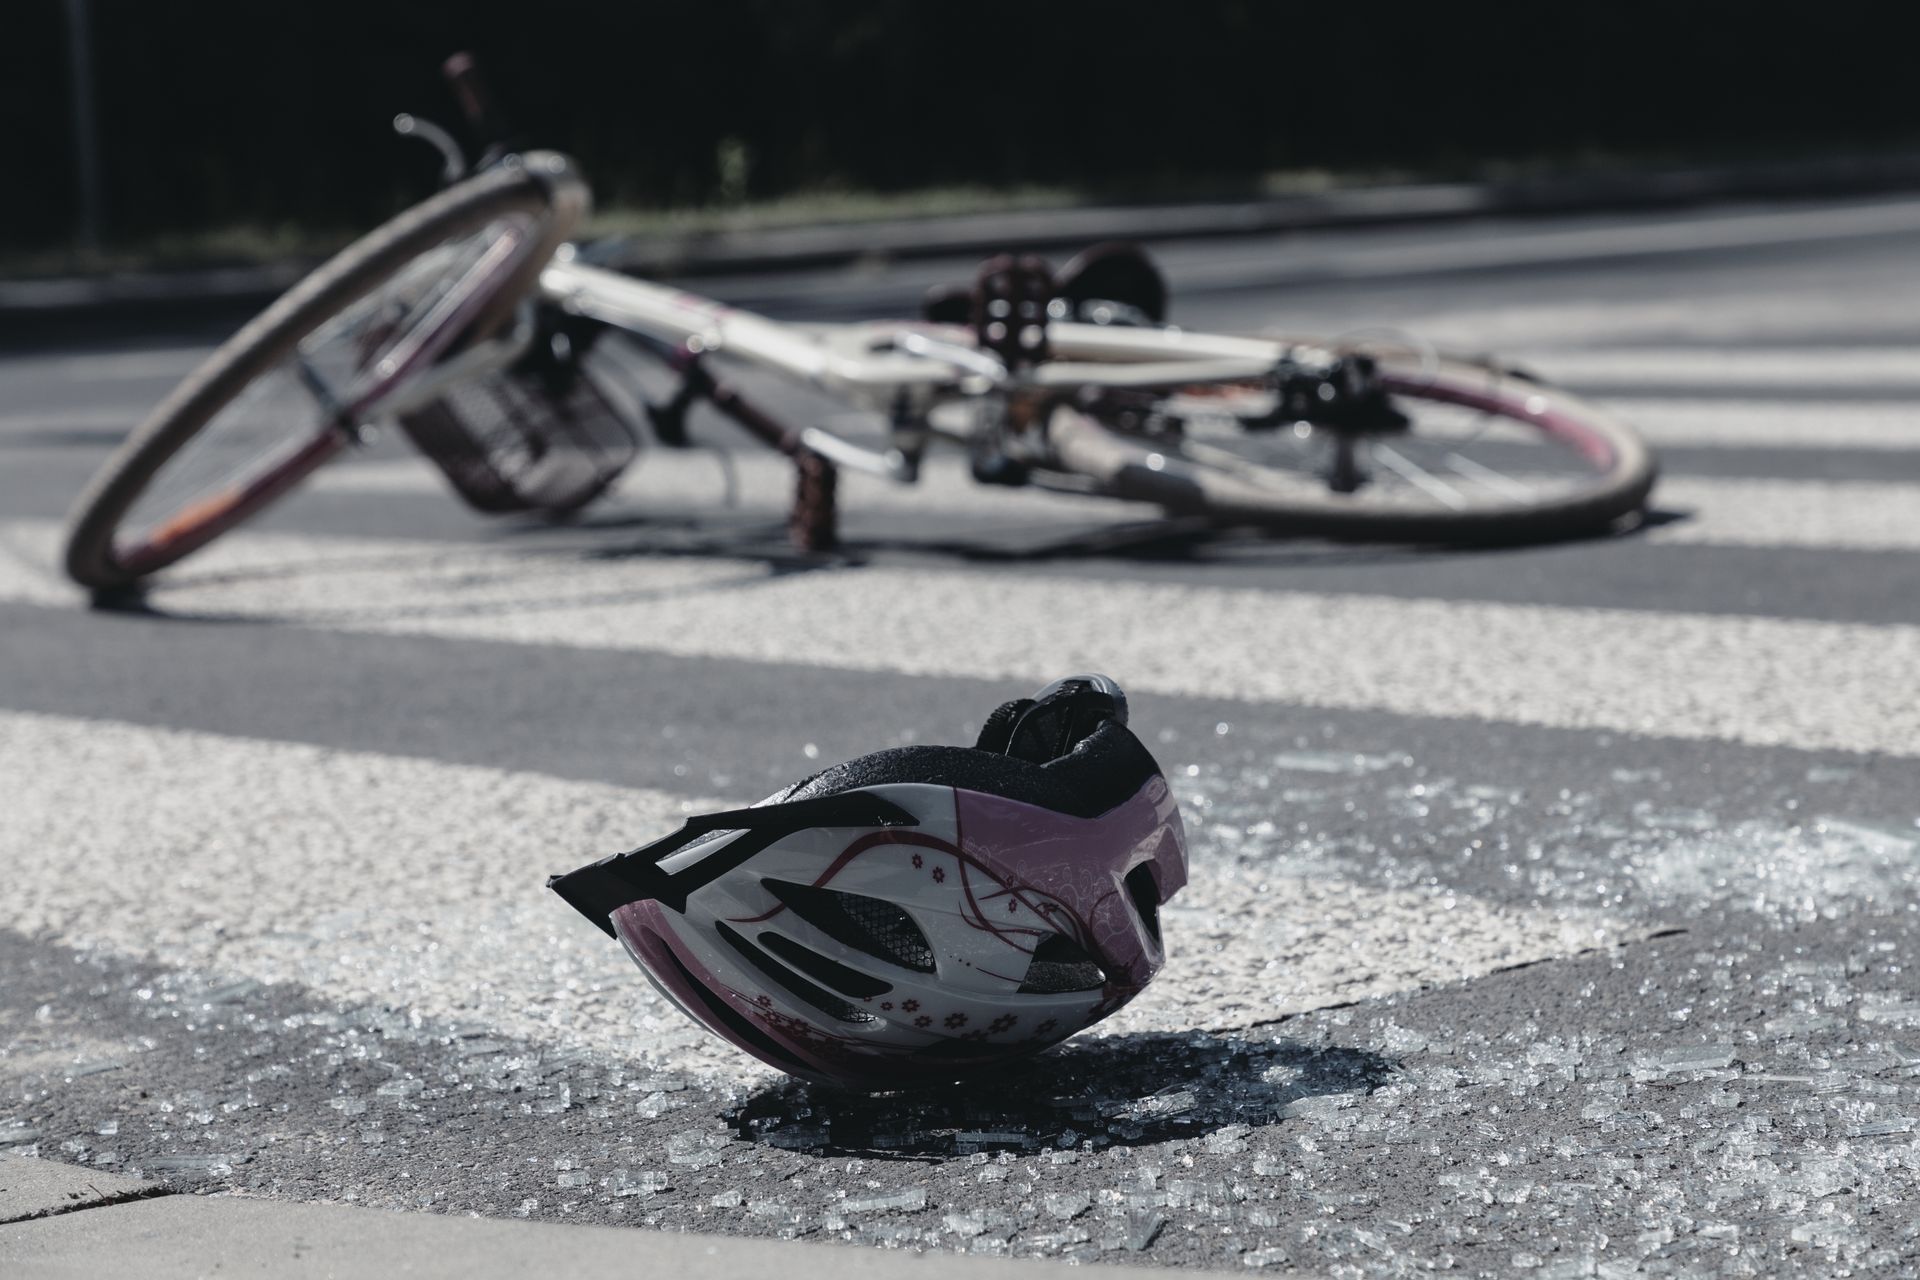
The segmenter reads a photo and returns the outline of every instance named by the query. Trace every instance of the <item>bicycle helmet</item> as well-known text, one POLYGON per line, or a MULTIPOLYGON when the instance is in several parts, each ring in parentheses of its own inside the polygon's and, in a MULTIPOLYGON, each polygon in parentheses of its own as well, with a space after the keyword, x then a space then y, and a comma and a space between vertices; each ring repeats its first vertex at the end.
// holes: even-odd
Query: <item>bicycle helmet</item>
POLYGON ((818 1082, 877 1091, 948 1080, 1047 1048, 1108 1015, 1142 991, 1165 962, 1157 909, 1188 880, 1184 832, 1176 803, 1152 756, 1127 728, 1125 694, 1104 676, 1076 676, 996 709, 974 747, 914 746, 883 750, 825 770, 751 808, 694 817, 671 836, 551 879, 548 886, 624 946, 661 993, 708 1029, 783 1072, 818 1082))

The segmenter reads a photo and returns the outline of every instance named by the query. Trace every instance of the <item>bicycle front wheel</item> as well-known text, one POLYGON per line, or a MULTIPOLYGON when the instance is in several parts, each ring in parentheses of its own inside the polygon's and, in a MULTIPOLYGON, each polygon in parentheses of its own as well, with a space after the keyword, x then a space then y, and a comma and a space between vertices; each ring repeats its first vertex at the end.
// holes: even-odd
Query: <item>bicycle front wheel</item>
POLYGON ((95 591, 125 588, 192 553, 267 507, 348 445, 358 427, 380 404, 455 348, 493 333, 537 282, 541 269, 586 211, 588 192, 563 156, 538 152, 449 188, 371 232, 309 275, 210 356, 134 431, 90 482, 70 516, 64 565, 71 579, 95 591))
POLYGON ((1555 539, 1597 533, 1644 505, 1657 475, 1653 456, 1637 432, 1597 407, 1507 370, 1396 350, 1373 352, 1381 384, 1408 424, 1403 431, 1348 435, 1303 421, 1250 429, 1244 401, 1261 393, 1248 387, 1192 388, 1169 396, 1149 413, 1116 414, 1062 406, 1049 421, 1049 444, 1063 468, 1091 477, 1100 493, 1159 504, 1172 512, 1303 536, 1353 540, 1465 544, 1555 539))

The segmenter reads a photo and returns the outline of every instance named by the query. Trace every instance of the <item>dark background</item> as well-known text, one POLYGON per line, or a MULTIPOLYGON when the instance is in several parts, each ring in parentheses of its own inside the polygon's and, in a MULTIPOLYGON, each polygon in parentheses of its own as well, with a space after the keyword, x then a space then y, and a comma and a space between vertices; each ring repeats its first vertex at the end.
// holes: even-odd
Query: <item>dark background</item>
MULTIPOLYGON (((698 3, 460 0, 197 1, 91 0, 109 241, 239 221, 358 228, 430 187, 436 165, 424 147, 392 139, 386 122, 401 109, 450 123, 455 111, 437 73, 446 53, 468 47, 480 55, 526 142, 562 147, 582 158, 603 203, 706 204, 726 194, 718 158, 727 139, 743 141, 751 157, 744 194, 757 197, 833 185, 885 190, 941 183, 1069 183, 1099 194, 1175 198, 1243 189, 1261 172, 1307 167, 1463 176, 1499 161, 1591 165, 1867 150, 1920 140, 1907 40, 1894 38, 1884 8, 1703 3, 1310 5, 1229 0, 1176 3, 889 3, 884 0, 702 0, 698 3)), ((75 215, 65 16, 61 0, 8 0, 0 44, 0 115, 10 142, 13 197, 0 202, 0 248, 58 245, 71 236, 75 215)))

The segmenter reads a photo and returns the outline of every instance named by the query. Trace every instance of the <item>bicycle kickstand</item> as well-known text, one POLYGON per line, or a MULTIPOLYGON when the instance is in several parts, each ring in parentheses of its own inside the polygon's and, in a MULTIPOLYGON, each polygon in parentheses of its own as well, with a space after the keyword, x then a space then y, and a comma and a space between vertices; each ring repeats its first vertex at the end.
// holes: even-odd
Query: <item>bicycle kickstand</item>
POLYGON ((685 414, 696 399, 703 399, 758 440, 788 457, 795 464, 796 476, 794 503, 788 519, 789 536, 797 549, 811 554, 837 550, 837 469, 832 461, 806 445, 799 432, 789 429, 744 398, 735 388, 714 378, 698 350, 682 346, 672 362, 683 380, 670 402, 649 412, 664 443, 683 446, 686 442, 685 414))

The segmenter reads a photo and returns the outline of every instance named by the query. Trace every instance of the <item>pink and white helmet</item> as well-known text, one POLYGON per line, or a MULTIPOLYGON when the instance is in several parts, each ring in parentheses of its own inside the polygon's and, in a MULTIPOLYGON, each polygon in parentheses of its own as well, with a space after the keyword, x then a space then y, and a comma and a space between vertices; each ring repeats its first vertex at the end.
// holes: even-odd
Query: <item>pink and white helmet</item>
POLYGON ((1157 909, 1188 880, 1184 832, 1175 799, 1152 756, 1126 727, 1126 697, 1106 676, 1076 676, 996 709, 973 748, 908 747, 883 750, 826 770, 750 809, 698 816, 670 837, 551 879, 548 885, 626 948, 656 987, 690 1016, 749 1053, 794 1076, 848 1087, 882 1090, 947 1080, 1051 1046, 1113 1012, 1143 990, 1165 961, 1157 909))

